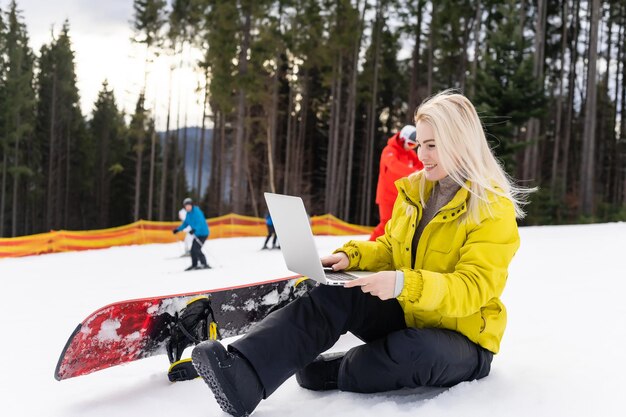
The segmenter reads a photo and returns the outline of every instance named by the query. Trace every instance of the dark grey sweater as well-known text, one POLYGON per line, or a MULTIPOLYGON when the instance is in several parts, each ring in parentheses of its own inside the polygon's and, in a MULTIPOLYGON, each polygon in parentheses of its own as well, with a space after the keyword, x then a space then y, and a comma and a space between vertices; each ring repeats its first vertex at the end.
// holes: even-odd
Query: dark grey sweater
MULTIPOLYGON (((448 176, 446 176, 434 185, 431 196, 427 201, 423 211, 421 219, 418 224, 412 241, 411 263, 412 267, 414 266, 418 243, 427 224, 432 220, 439 210, 452 200, 461 187, 448 176)), ((396 276, 396 282, 394 296, 397 297, 400 293, 403 287, 404 281, 404 275, 401 271, 397 271, 396 276)))

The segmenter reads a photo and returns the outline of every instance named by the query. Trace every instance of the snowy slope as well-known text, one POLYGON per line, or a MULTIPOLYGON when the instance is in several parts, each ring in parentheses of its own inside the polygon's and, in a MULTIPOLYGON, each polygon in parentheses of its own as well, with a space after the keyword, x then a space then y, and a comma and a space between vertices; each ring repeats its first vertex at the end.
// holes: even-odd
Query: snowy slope
MULTIPOLYGON (((483 380, 460 384, 447 391, 419 389, 372 395, 335 392, 315 393, 299 388, 293 378, 259 406, 254 416, 396 416, 626 416, 625 393, 626 360, 623 353, 626 342, 626 274, 622 265, 626 254, 626 223, 598 225, 521 228, 522 245, 510 269, 510 277, 503 298, 509 313, 509 322, 499 355, 495 356, 491 375, 483 380)), ((259 251, 263 238, 211 239, 205 247, 214 270, 183 273, 189 258, 178 258, 183 248, 178 244, 137 246, 86 252, 0 260, 1 328, 0 416, 110 417, 115 416, 224 416, 202 380, 173 384, 166 381, 167 357, 155 357, 57 383, 52 376, 60 352, 74 327, 94 310, 113 301, 134 298, 207 289, 289 275, 278 251, 259 251)), ((347 237, 315 237, 320 254, 326 254, 346 241, 347 237)), ((357 342, 353 337, 344 337, 334 349, 346 348, 357 342)))

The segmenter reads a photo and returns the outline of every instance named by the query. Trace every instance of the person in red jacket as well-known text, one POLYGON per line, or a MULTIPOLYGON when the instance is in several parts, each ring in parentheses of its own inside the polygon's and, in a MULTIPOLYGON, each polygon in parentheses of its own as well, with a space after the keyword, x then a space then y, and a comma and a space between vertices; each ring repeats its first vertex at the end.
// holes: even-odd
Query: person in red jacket
POLYGON ((387 222, 391 217, 393 206, 398 193, 394 183, 399 179, 407 176, 423 168, 422 162, 418 159, 416 149, 417 145, 416 138, 416 128, 411 125, 406 125, 397 133, 388 140, 387 145, 382 152, 380 162, 380 169, 376 197, 376 203, 379 207, 380 221, 370 236, 371 241, 384 234, 384 228, 387 222))

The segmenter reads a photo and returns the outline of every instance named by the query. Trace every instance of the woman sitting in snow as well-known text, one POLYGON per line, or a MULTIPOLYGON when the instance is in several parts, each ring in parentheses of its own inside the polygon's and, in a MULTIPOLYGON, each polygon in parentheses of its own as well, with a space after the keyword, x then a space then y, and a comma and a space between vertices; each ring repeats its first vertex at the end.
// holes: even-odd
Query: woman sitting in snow
POLYGON ((260 322, 245 336, 229 345, 227 350, 217 341, 204 342, 195 348, 192 355, 194 365, 213 392, 222 409, 233 416, 247 416, 294 373, 303 387, 315 390, 338 389, 344 391, 368 393, 423 386, 448 386, 488 376, 493 356, 498 352, 506 324, 506 309, 500 300, 507 278, 509 264, 520 244, 516 220, 524 215, 522 206, 530 190, 515 186, 492 154, 474 106, 464 96, 445 91, 424 102, 415 113, 419 159, 424 163, 424 169, 396 182, 399 193, 384 234, 375 241, 350 241, 332 255, 321 258, 322 265, 338 270, 367 270, 380 272, 349 282, 343 287, 321 285, 260 322), (345 332, 350 332, 366 342, 337 357, 318 356, 334 344, 345 332))

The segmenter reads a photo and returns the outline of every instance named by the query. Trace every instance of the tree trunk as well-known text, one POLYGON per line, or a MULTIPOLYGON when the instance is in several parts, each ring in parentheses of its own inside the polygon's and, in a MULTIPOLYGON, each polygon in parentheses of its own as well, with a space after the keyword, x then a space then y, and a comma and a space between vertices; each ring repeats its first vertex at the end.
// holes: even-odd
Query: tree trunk
POLYGON ((182 174, 184 178, 186 184, 186 177, 187 169, 186 171, 187 157, 188 134, 188 129, 187 124, 188 120, 187 109, 185 109, 184 123, 183 132, 183 149, 182 154, 183 152, 182 163, 182 174))
POLYGON ((294 173, 297 162, 294 157, 294 149, 296 145, 295 143, 297 139, 291 134, 292 128, 292 123, 295 123, 296 116, 292 116, 293 94, 294 87, 289 84, 289 91, 287 107, 287 125, 285 139, 285 155, 284 172, 285 172, 283 184, 283 194, 291 194, 290 190, 291 182, 297 178, 294 173))
POLYGON ((138 140, 139 142, 136 147, 136 163, 135 182, 134 205, 134 210, 133 217, 134 221, 138 221, 140 213, 141 183, 142 171, 143 153, 144 139, 142 135, 138 140))
POLYGON ((568 28, 567 24, 569 15, 569 0, 564 0, 563 3, 561 41, 561 56, 559 74, 559 91, 556 104, 555 127, 555 138, 552 156, 551 173, 551 184, 550 189, 552 200, 556 200, 557 197, 561 195, 557 190, 557 180, 559 160, 561 150, 563 101, 565 80, 564 81, 565 69, 565 57, 567 46, 567 38, 568 28))
POLYGON ((563 148, 562 177, 562 186, 559 188, 564 195, 568 192, 568 181, 570 157, 570 146, 571 142, 574 105, 574 100, 576 76, 576 64, 578 60, 578 44, 580 21, 579 13, 580 3, 575 1, 572 44, 570 48, 571 59, 570 66, 570 71, 568 83, 568 91, 567 114, 565 125, 565 131, 563 135, 564 144, 563 148))
MULTIPOLYGON (((179 81, 178 89, 177 102, 176 133, 173 137, 174 144, 173 151, 174 152, 173 159, 174 163, 173 167, 172 180, 171 202, 172 212, 175 214, 180 203, 180 199, 179 192, 181 165, 179 154, 179 138, 181 126, 180 127, 181 107, 181 86, 179 81)), ((185 41, 183 40, 180 47, 180 59, 178 67, 179 69, 183 67, 184 52, 185 46, 185 41)))
POLYGON ((209 71, 207 67, 205 74, 205 91, 203 103, 202 121, 201 132, 200 145, 200 149, 198 154, 197 179, 197 198, 198 202, 201 201, 203 192, 202 191, 202 182, 203 168, 204 152, 206 132, 207 106, 208 102, 209 90, 209 71))
POLYGON ((14 158, 13 189, 12 212, 12 223, 11 221, 12 229, 11 236, 13 237, 17 236, 17 224, 18 202, 19 192, 18 194, 19 180, 19 175, 18 171, 19 163, 19 154, 20 138, 21 134, 19 131, 21 124, 20 115, 18 110, 16 114, 15 126, 18 131, 15 134, 16 140, 14 148, 14 158))
POLYGON ((339 123, 341 108, 343 82, 342 84, 343 70, 343 57, 340 51, 338 53, 335 62, 333 85, 331 89, 331 95, 333 99, 331 108, 327 154, 326 179, 326 199, 325 197, 326 212, 336 214, 337 202, 337 196, 334 194, 337 180, 336 176, 338 159, 339 123))
POLYGON ((268 177, 269 187, 272 193, 276 193, 275 174, 275 169, 274 165, 275 155, 274 149, 277 135, 278 113, 278 103, 279 99, 278 94, 278 75, 280 59, 280 56, 276 55, 275 57, 276 63, 276 68, 272 78, 271 95, 271 100, 270 109, 267 115, 268 117, 266 132, 267 136, 267 147, 268 169, 268 177))
POLYGON ((589 42, 588 68, 587 85, 587 93, 585 107, 585 120, 583 138, 580 189, 580 214, 587 216, 592 216, 594 211, 595 151, 596 117, 597 86, 596 79, 598 31, 600 8, 600 0, 592 0, 591 9, 591 22, 589 42))
MULTIPOLYGON (((621 115, 618 148, 616 159, 616 165, 617 177, 615 183, 615 190, 614 192, 616 205, 626 205, 626 146, 624 146, 626 143, 626 47, 624 44, 626 41, 626 16, 623 16, 622 23, 622 29, 620 39, 621 51, 621 97, 620 101, 621 105, 621 115)), ((625 7, 622 12, 626 12, 625 7)))
MULTIPOLYGON (((373 204, 372 192, 373 178, 373 168, 376 131, 378 92, 378 80, 380 52, 380 41, 382 29, 381 12, 381 7, 380 0, 377 0, 376 7, 375 36, 374 58, 373 63, 374 66, 372 88, 372 99, 370 105, 367 147, 368 149, 366 154, 368 158, 365 162, 367 168, 367 172, 365 184, 366 188, 365 193, 365 211, 364 224, 371 224, 371 211, 373 204)), ((431 73, 429 73, 429 79, 430 87, 432 87, 431 73)), ((429 60, 432 58, 432 49, 431 54, 429 60)))
POLYGON ((417 0, 417 21, 415 33, 415 43, 412 54, 412 61, 408 107, 407 123, 413 123, 413 117, 416 109, 420 102, 419 86, 420 52, 421 47, 422 23, 424 0, 417 0))
POLYGON ((173 66, 170 65, 169 72, 169 84, 168 103, 166 121, 166 131, 164 140, 163 151, 162 169, 159 200, 159 212, 158 217, 159 221, 164 221, 166 214, 166 204, 167 184, 168 174, 169 154, 170 132, 171 109, 172 89, 172 82, 173 66))
MULTIPOLYGON (((609 177, 610 187, 607 191, 607 199, 613 206, 618 206, 618 201, 616 198, 617 184, 620 178, 619 151, 620 134, 618 129, 620 126, 620 122, 618 118, 619 109, 618 105, 620 98, 620 93, 621 89, 620 82, 620 71, 622 63, 622 58, 624 51, 623 26, 617 23, 618 28, 616 46, 617 44, 617 51, 615 63, 614 86, 615 84, 615 108, 612 116, 611 124, 616 129, 610 140, 611 144, 611 150, 609 151, 611 155, 611 163, 609 171, 609 177)), ((623 101, 621 103, 622 114, 623 116, 626 108, 623 101)))
POLYGON ((64 192, 65 192, 64 204, 63 215, 64 215, 63 220, 64 228, 68 229, 70 227, 69 222, 69 214, 70 212, 69 199, 71 187, 71 158, 72 154, 71 149, 71 119, 68 124, 66 133, 67 137, 66 142, 66 157, 65 188, 64 192))
MULTIPOLYGON (((286 179, 290 177, 291 190, 295 190, 299 194, 303 194, 304 170, 305 157, 304 152, 304 145, 306 141, 306 136, 310 97, 310 78, 308 69, 305 69, 302 77, 302 96, 299 123, 297 117, 294 121, 288 128, 288 136, 292 140, 290 163, 293 168, 286 173, 293 172, 293 176, 286 175, 286 179)), ((293 94, 290 94, 290 106, 293 106, 293 94)))
POLYGON ((2 151, 3 155, 2 164, 2 176, 0 196, 0 237, 4 237, 5 208, 7 171, 6 167, 8 162, 7 157, 7 153, 6 149, 3 143, 2 151))
POLYGON ((478 67, 478 59, 480 55, 480 37, 482 26, 482 13, 481 0, 476 0, 476 11, 473 31, 474 53, 473 61, 471 63, 471 75, 470 73, 471 81, 468 90, 468 96, 473 100, 475 93, 476 79, 478 67))
POLYGON ((56 136, 55 132, 56 104, 56 86, 57 82, 56 75, 56 67, 53 66, 53 72, 52 76, 53 80, 51 100, 51 107, 49 133, 50 137, 49 142, 48 169, 47 188, 46 221, 46 230, 51 230, 52 226, 55 205, 54 192, 53 188, 54 184, 55 165, 56 157, 56 136))
MULTIPOLYGON (((524 165, 522 178, 528 180, 539 183, 541 176, 539 172, 539 149, 540 127, 540 120, 537 118, 531 118, 528 123, 526 135, 526 141, 530 143, 525 150, 524 165)), ((547 9, 547 0, 538 0, 538 12, 537 21, 535 27, 533 77, 540 81, 542 92, 544 87, 545 41, 545 33, 547 9)))
POLYGON ((224 197, 227 172, 224 166, 233 166, 230 162, 233 156, 228 155, 226 148, 226 115, 221 111, 220 124, 220 145, 219 152, 220 156, 218 162, 219 173, 218 176, 219 181, 218 182, 218 215, 224 214, 224 197), (230 156, 228 161, 226 159, 230 156))
POLYGON ((428 40, 428 51, 427 84, 427 92, 428 96, 433 95, 433 62, 434 54, 433 50, 434 46, 434 30, 435 28, 434 21, 436 17, 436 8, 437 6, 435 2, 432 3, 432 8, 430 24, 430 28, 428 40))
POLYGON ((155 171, 156 145, 156 140, 157 136, 156 132, 156 128, 153 128, 151 135, 151 143, 150 164, 149 181, 147 217, 148 220, 153 220, 154 184, 155 171))
MULTIPOLYGON (((610 202, 610 197, 611 183, 613 179, 611 175, 611 170, 614 153, 613 145, 614 143, 614 134, 610 133, 607 139, 606 127, 611 119, 610 114, 612 110, 610 104, 610 91, 609 87, 612 56, 612 22, 610 18, 611 12, 610 4, 608 12, 609 16, 606 42, 600 39, 600 45, 607 45, 606 55, 607 67, 604 73, 603 81, 602 85, 603 89, 599 104, 598 113, 599 126, 598 133, 598 145, 597 154, 595 162, 596 170, 595 177, 599 180, 602 185, 602 201, 610 202)), ((614 123, 611 132, 616 131, 614 123)), ((602 20, 602 11, 600 17, 600 23, 602 20)), ((615 105, 617 109, 617 95, 615 105)))
MULTIPOLYGON (((234 213, 243 214, 244 197, 246 177, 245 176, 245 167, 242 166, 245 143, 246 93, 244 86, 240 84, 237 94, 237 116, 233 166, 232 189, 233 193, 232 198, 234 213)), ((249 6, 243 8, 243 13, 244 25, 242 29, 242 41, 239 55, 238 70, 239 81, 245 79, 248 72, 248 62, 247 55, 251 40, 251 11, 249 6)))
MULTIPOLYGON (((358 36, 354 46, 352 66, 352 73, 349 86, 348 105, 348 119, 346 125, 348 136, 347 164, 346 173, 345 190, 343 220, 349 221, 350 217, 352 186, 352 180, 353 160, 355 133, 356 107, 357 86, 358 72, 358 59, 361 48, 363 28, 364 28, 365 14, 368 5, 364 3, 357 29, 358 36)), ((360 7, 360 0, 356 5, 358 11, 360 7)))

